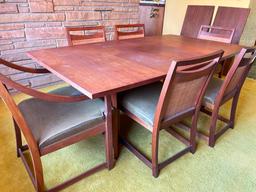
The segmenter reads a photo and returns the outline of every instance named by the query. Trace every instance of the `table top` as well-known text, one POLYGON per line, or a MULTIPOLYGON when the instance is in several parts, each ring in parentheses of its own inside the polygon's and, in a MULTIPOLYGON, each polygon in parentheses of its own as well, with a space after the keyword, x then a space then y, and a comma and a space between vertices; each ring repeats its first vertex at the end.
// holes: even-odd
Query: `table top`
POLYGON ((237 45, 216 42, 189 38, 180 36, 170 35, 158 36, 133 39, 118 41, 112 41, 101 43, 74 46, 39 50, 28 52, 28 55, 54 74, 74 87, 86 95, 91 98, 101 97, 150 83, 164 78, 167 73, 172 60, 181 60, 204 55, 221 49, 225 51, 224 58, 232 57, 240 51, 241 47, 237 45))

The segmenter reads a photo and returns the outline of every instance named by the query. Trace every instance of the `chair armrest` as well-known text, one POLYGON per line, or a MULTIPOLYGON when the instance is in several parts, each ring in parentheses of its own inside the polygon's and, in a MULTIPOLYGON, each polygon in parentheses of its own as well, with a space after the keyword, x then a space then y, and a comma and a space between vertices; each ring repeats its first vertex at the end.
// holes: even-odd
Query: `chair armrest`
POLYGON ((46 69, 42 68, 43 69, 38 69, 26 67, 17 65, 10 62, 6 61, 2 59, 0 59, 0 64, 2 64, 8 67, 21 71, 31 73, 39 73, 37 74, 44 73, 49 73, 51 72, 46 69))
POLYGON ((5 77, 4 75, 0 74, 0 80, 3 84, 11 87, 21 92, 34 97, 37 98, 47 101, 54 102, 63 102, 67 103, 72 102, 77 102, 82 101, 88 99, 88 97, 84 95, 78 96, 66 96, 51 94, 38 91, 27 87, 13 81, 9 78, 5 77))

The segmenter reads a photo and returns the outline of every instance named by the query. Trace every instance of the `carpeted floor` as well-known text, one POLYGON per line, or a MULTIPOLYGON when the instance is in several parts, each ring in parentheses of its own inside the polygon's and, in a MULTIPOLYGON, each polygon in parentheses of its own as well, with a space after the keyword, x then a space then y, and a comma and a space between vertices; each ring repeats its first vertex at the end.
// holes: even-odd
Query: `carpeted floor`
MULTIPOLYGON (((63 191, 72 192, 80 191, 85 192, 256 192, 256 81, 248 79, 242 91, 239 103, 235 129, 227 131, 225 135, 218 140, 214 149, 208 147, 204 141, 199 141, 197 151, 194 155, 187 154, 162 170, 158 179, 151 177, 151 170, 127 150, 123 148, 120 156, 114 169, 110 171, 104 170, 93 175, 68 188, 63 191)), ((50 187, 87 169, 98 163, 104 161, 104 148, 102 135, 97 137, 87 140, 43 157, 43 163, 45 176, 46 186, 50 187)), ((0 192, 27 192, 34 191, 31 182, 20 159, 16 158, 14 132, 10 115, 7 111, 2 102, 0 102, 0 107, 1 111, 0 116, 0 192)), ((147 130, 133 123, 130 132, 130 137, 136 145, 148 154, 150 154, 150 147, 151 137, 147 130)), ((160 159, 164 159, 179 149, 184 147, 172 137, 163 131, 160 136, 160 159)), ((205 129, 209 124, 209 119, 202 114, 200 118, 199 129, 205 129)), ((222 113, 227 115, 229 104, 223 108, 222 113)), ((24 95, 14 96, 17 101, 24 99, 24 95)))

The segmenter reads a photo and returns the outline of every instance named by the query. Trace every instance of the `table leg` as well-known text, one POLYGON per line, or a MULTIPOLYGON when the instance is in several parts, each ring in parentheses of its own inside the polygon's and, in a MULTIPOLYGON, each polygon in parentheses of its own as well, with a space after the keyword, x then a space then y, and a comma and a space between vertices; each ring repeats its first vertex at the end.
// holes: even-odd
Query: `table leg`
POLYGON ((113 168, 115 164, 114 154, 113 139, 113 124, 112 107, 111 96, 106 96, 104 97, 105 103, 105 107, 106 123, 105 140, 106 158, 107 162, 107 166, 109 170, 113 168))

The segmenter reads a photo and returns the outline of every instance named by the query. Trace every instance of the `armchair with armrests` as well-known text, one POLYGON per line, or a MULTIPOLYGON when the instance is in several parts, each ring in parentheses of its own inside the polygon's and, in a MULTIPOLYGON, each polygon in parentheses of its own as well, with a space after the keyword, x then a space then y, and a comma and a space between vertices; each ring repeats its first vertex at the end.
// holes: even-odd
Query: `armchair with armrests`
MULTIPOLYGON (((77 94, 72 87, 67 87, 56 89, 49 93, 45 93, 26 87, 11 80, 11 79, 0 73, 0 96, 10 111, 13 118, 16 137, 17 151, 17 156, 21 158, 31 179, 36 191, 40 192, 45 191, 58 191, 96 172, 105 168, 111 169, 114 166, 112 149, 112 131, 111 127, 106 120, 112 118, 112 112, 110 107, 111 103, 111 98, 107 97, 103 100, 99 99, 89 100, 86 95, 77 94), (106 162, 96 166, 82 174, 67 181, 48 190, 45 189, 43 171, 41 160, 41 156, 48 154, 57 150, 73 144, 85 139, 105 132, 106 162), (16 104, 6 87, 10 87, 33 97, 16 104), (29 151, 32 159, 33 167, 32 171, 24 155, 24 151, 29 151), (22 134, 27 142, 27 145, 22 144, 22 134)), ((0 64, 25 72, 34 73, 48 73, 47 69, 35 69, 19 66, 0 59, 0 64)))

